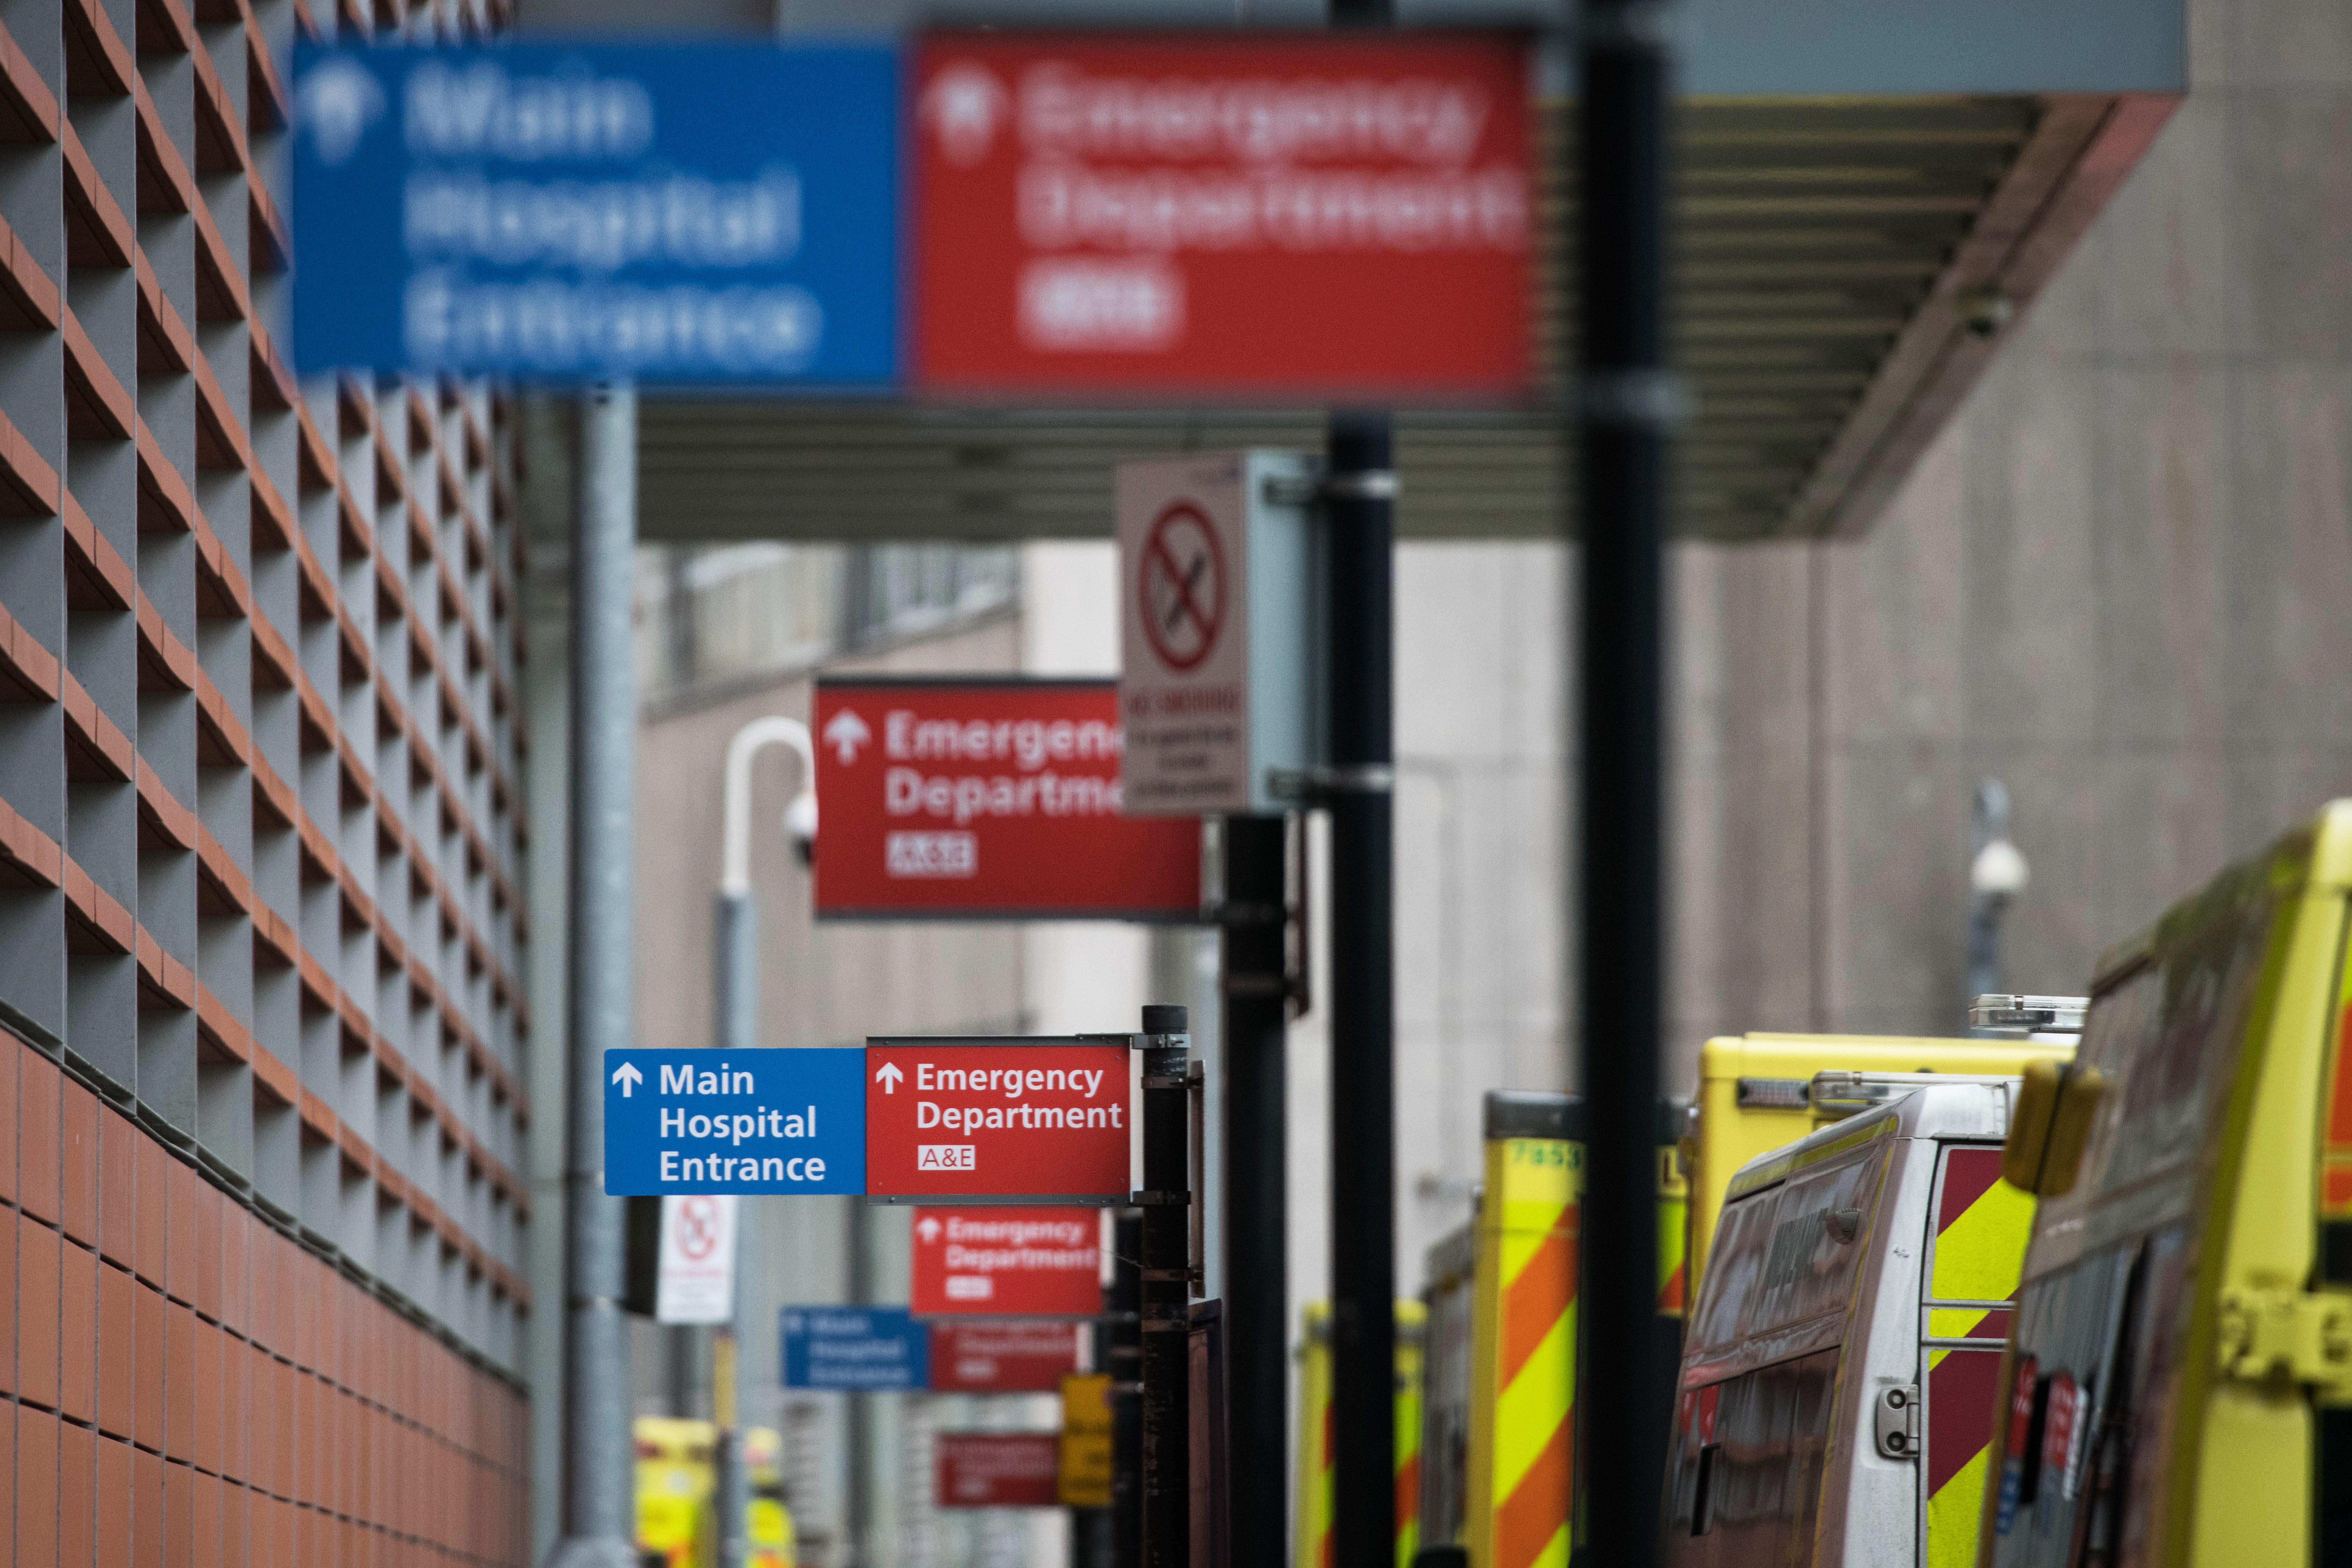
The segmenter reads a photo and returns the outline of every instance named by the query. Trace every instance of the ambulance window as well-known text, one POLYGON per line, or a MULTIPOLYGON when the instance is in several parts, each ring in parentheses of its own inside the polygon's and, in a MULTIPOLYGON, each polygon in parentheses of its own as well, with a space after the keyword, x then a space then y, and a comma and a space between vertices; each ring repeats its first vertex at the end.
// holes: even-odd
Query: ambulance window
POLYGON ((1693 1348, 1718 1349, 1733 1342, 1741 1333, 1741 1317, 1754 1292, 1754 1285, 1763 1264, 1763 1250, 1769 1241, 1778 1193, 1772 1190, 1726 1206, 1711 1263, 1704 1278, 1697 1316, 1691 1328, 1693 1348))
POLYGON ((2167 937, 2153 963, 2114 989, 2095 998, 2078 1059, 2106 1073, 2112 1084, 2074 1192, 2053 1207, 2085 1205, 2154 1178, 2187 1171, 2217 1136, 2238 1071, 2252 1007, 2275 925, 2278 898, 2263 880, 2252 892, 2230 885, 2208 897, 2210 909, 2167 937))
POLYGON ((1783 1187, 1748 1331, 1802 1322, 1851 1306, 1853 1285, 1868 1248, 1868 1234, 1891 1141, 1835 1163, 1800 1173, 1783 1187))

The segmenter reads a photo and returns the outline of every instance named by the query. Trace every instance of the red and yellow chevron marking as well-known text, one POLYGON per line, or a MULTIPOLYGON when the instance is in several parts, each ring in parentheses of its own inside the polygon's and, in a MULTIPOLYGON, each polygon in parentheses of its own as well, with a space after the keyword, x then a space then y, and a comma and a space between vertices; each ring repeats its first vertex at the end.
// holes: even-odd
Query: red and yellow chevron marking
POLYGON ((1410 1568, 1420 1546, 1421 1458, 1423 1420, 1423 1384, 1427 1310, 1422 1300, 1409 1300, 1395 1303, 1394 1544, 1396 1568, 1410 1568))
POLYGON ((1565 1568, 1570 1554, 1573 1502, 1573 1397, 1576 1344, 1577 1250, 1582 1148, 1564 1141, 1519 1138, 1487 1142, 1485 1194, 1478 1222, 1468 1480, 1470 1512, 1465 1537, 1473 1568, 1565 1568))
POLYGON ((2328 1068, 2328 1112, 2322 1162, 2320 1209, 2321 1218, 2338 1219, 2352 1216, 2352 968, 2347 969, 2333 1058, 2328 1068))
MULTIPOLYGON (((1316 1300, 1305 1307, 1299 1349, 1299 1422, 1296 1468, 1294 1568, 1331 1568, 1334 1550, 1332 1538, 1334 1424, 1328 1303, 1316 1300)), ((1420 1460, 1422 1441, 1426 1308, 1421 1301, 1407 1300, 1395 1302, 1395 1542, 1397 1568, 1408 1568, 1419 1547, 1420 1460)))
POLYGON ((1932 1343, 1927 1347, 1925 1568, 1971 1568, 1976 1562, 1983 1498, 1991 1466, 2001 1348, 2008 1335, 2012 1309, 2005 1305, 2019 1287, 2034 1207, 2032 1196, 1999 1179, 1999 1148, 1953 1148, 1945 1152, 1936 1205, 1937 1232, 1929 1271, 1925 1335, 1931 1342, 1966 1341, 1966 1344, 1932 1343))
POLYGON ((1318 1301, 1305 1306, 1299 1349, 1299 1426, 1295 1485, 1295 1568, 1331 1568, 1332 1457, 1331 1363, 1328 1303, 1318 1301))
POLYGON ((1659 1173, 1656 1208, 1658 1279, 1657 1310, 1661 1316, 1681 1319, 1686 1309, 1687 1212, 1687 1183, 1680 1169, 1678 1146, 1667 1143, 1657 1148, 1659 1173))
POLYGON ((1946 1348, 1930 1351, 1927 1411, 1929 1427, 1925 1458, 1927 1492, 1926 1568, 1972 1568, 1976 1564, 1982 1501, 1992 1460, 1991 1425, 2000 1393, 2000 1346, 1996 1342, 1983 1349, 1946 1348))

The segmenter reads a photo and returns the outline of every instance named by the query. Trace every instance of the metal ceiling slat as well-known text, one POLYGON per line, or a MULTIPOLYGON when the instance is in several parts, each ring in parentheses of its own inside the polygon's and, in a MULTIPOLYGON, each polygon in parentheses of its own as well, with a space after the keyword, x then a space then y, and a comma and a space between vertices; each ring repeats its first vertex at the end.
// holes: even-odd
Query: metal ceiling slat
MULTIPOLYGON (((2028 297, 2105 192, 2078 168, 2125 99, 1954 98, 1717 100, 1682 106, 1675 261, 1676 345, 1696 413, 1679 440, 1677 510, 1685 533, 1726 540, 1864 525, 1921 440, 1920 397, 1948 399, 1974 374, 1990 345, 1968 343, 1958 324, 1958 292, 1989 278, 2028 297), (2034 250, 2045 211, 2062 217, 2054 243, 2034 250)), ((646 538, 993 538, 1108 532, 1111 464, 1129 454, 1257 445, 1320 445, 1320 416, 1298 409, 953 408, 900 405, 648 399, 641 406, 641 519, 646 538)), ((1557 104, 1538 122, 1543 156, 1535 356, 1553 378, 1540 405, 1514 409, 1400 412, 1401 533, 1409 537, 1534 537, 1558 531, 1566 461, 1559 372, 1575 353, 1564 249, 1574 197, 1566 119, 1557 104)))

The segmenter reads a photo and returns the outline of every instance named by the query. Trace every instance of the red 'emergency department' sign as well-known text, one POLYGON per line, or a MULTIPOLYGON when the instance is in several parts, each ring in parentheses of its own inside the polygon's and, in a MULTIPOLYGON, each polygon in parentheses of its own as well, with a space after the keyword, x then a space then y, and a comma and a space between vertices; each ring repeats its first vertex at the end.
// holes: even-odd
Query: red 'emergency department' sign
POLYGON ((1197 822, 1121 816, 1121 733, 1114 680, 944 679, 821 681, 814 701, 821 840, 814 868, 818 917, 1116 917, 1192 921, 1201 916, 1200 842, 1197 822))
POLYGON ((1077 1326, 1065 1321, 941 1321, 931 1325, 930 1386, 932 1393, 1055 1392, 1060 1386, 1060 1377, 1077 1369, 1077 1326))
POLYGON ((869 1039, 866 1049, 866 1167, 868 1197, 986 1200, 1055 1198, 1125 1203, 1129 1196, 1129 1152, 1134 1126, 1129 1071, 1132 1054, 1124 1044, 1030 1043, 993 1037, 978 1038, 869 1039))
POLYGON ((923 38, 916 63, 916 378, 932 394, 1201 395, 1316 401, 1336 392, 1363 401, 1512 398, 1529 389, 1532 213, 1528 52, 1522 37, 1460 34, 1412 37, 1090 35, 938 31, 923 38))
POLYGON ((1023 1207, 976 1209, 923 1208, 914 1221, 911 1265, 911 1309, 916 1314, 1066 1315, 1092 1317, 1101 1310, 1099 1209, 1023 1207))
POLYGON ((1050 1507, 1058 1505, 1059 1437, 1055 1433, 938 1433, 935 1437, 937 1504, 940 1507, 1050 1507))

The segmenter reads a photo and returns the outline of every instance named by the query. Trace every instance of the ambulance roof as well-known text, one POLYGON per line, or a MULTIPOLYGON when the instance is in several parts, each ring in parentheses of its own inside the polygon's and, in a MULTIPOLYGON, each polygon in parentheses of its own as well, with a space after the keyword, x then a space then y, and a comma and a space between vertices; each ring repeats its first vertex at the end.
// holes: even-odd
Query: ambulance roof
POLYGON ((2014 1078, 1886 1074, 1856 1076, 1863 1083, 1878 1082, 1907 1090, 1881 1108, 1831 1123, 1780 1149, 1751 1160, 1732 1176, 1726 1201, 1736 1201, 1779 1184, 1794 1173, 1879 1136, 1945 1139, 2003 1139, 2014 1078))

